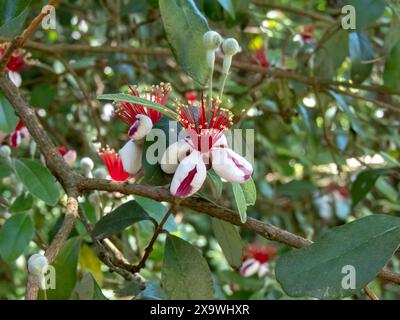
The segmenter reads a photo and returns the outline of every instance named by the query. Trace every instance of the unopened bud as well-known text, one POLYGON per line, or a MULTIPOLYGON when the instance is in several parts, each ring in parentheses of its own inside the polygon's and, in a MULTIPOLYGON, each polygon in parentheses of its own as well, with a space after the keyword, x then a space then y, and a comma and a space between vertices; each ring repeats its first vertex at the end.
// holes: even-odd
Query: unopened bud
POLYGON ((88 157, 83 157, 80 162, 80 166, 86 177, 87 176, 91 176, 91 172, 94 166, 93 160, 92 159, 88 157))
POLYGON ((28 272, 37 276, 44 274, 47 270, 49 264, 47 259, 44 255, 40 254, 34 254, 29 258, 28 263, 28 272))
POLYGON ((5 145, 4 145, 0 147, 0 157, 9 158, 11 154, 11 148, 9 146, 5 145))
POLYGON ((108 174, 106 169, 101 167, 102 168, 98 168, 94 170, 93 174, 95 178, 100 179, 105 179, 107 177, 107 173, 108 174))
POLYGON ((215 50, 216 49, 221 45, 222 41, 222 37, 217 32, 213 31, 207 31, 203 36, 203 42, 206 48, 211 50, 215 50))
POLYGON ((222 48, 225 55, 232 56, 238 53, 240 49, 240 47, 236 39, 232 38, 227 38, 229 39, 224 40, 222 44, 222 48))

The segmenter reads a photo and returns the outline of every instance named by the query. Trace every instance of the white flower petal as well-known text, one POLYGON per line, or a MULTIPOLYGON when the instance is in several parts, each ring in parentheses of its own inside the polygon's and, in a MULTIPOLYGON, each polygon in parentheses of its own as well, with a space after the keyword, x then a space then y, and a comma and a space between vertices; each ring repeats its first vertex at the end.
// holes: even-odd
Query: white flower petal
POLYGON ((223 133, 218 140, 217 140, 213 146, 214 147, 228 147, 228 144, 226 136, 223 133))
POLYGON ((191 196, 200 189, 204 182, 206 178, 206 169, 201 153, 194 149, 191 154, 182 160, 182 161, 178 166, 176 170, 175 174, 171 183, 170 192, 174 195, 181 198, 185 198, 191 196))
POLYGON ((75 150, 70 150, 66 153, 65 153, 63 157, 65 161, 66 161, 69 166, 72 166, 74 163, 76 159, 76 157, 77 155, 75 150))
POLYGON ((191 146, 184 140, 179 140, 172 144, 167 148, 162 157, 161 162, 161 167, 164 172, 168 174, 173 174, 176 170, 180 161, 184 159, 191 151, 191 146))
POLYGON ((249 277, 257 273, 260 267, 260 262, 257 260, 252 258, 244 261, 240 269, 240 274, 245 277, 249 277))
POLYGON ((251 164, 247 160, 228 148, 220 148, 216 147, 211 149, 212 163, 212 167, 217 174, 222 178, 227 181, 234 183, 241 183, 248 180, 252 174, 253 168, 251 164))
POLYGON ((9 70, 8 75, 10 79, 14 84, 16 87, 20 87, 22 83, 22 79, 20 74, 17 72, 10 71, 9 70))
POLYGON ((264 263, 260 265, 258 272, 258 276, 261 277, 265 276, 269 271, 269 268, 268 263, 264 263))
POLYGON ((136 117, 137 120, 133 123, 128 132, 128 137, 134 141, 135 141, 143 139, 151 130, 153 126, 152 121, 148 116, 142 114, 138 114, 136 117))
POLYGON ((129 140, 119 151, 119 155, 121 159, 123 165, 124 171, 125 171, 133 175, 135 174, 141 169, 142 165, 142 157, 143 149, 142 145, 138 144, 135 142, 131 140, 129 140))

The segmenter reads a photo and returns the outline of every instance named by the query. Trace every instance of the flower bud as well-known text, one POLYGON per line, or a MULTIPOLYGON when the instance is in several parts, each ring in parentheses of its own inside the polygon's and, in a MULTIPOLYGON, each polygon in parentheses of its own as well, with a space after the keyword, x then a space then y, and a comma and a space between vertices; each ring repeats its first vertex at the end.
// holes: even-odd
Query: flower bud
POLYGON ((44 255, 40 254, 34 254, 29 258, 28 263, 28 269, 29 273, 30 273, 37 276, 44 274, 47 270, 49 264, 47 259, 44 255))
POLYGON ((105 179, 107 176, 107 170, 104 168, 98 168, 94 170, 93 174, 95 178, 100 179, 105 179))
POLYGON ((85 175, 85 176, 89 177, 91 176, 91 172, 94 166, 93 160, 88 157, 83 157, 80 162, 80 166, 83 171, 85 175))
POLYGON ((9 146, 5 145, 4 145, 0 147, 0 156, 5 158, 9 158, 11 154, 11 148, 9 146))
POLYGON ((232 38, 227 38, 229 39, 224 40, 222 44, 222 48, 225 55, 232 56, 238 53, 240 49, 240 47, 236 39, 232 38))
POLYGON ((209 49, 215 50, 216 49, 221 45, 222 41, 222 37, 217 32, 213 31, 207 31, 203 36, 203 42, 206 48, 209 49))

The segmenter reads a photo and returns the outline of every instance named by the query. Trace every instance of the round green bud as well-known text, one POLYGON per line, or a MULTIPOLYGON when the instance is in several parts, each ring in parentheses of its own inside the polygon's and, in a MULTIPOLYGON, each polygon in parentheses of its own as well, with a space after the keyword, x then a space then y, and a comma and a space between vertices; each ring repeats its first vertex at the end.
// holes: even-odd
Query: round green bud
POLYGON ((240 47, 236 39, 232 38, 227 38, 229 39, 224 40, 222 44, 222 48, 225 55, 233 56, 234 55, 239 52, 240 48, 240 47))
POLYGON ((216 49, 219 47, 222 41, 222 37, 217 32, 213 31, 207 31, 203 36, 203 42, 206 48, 209 49, 215 50, 216 49))

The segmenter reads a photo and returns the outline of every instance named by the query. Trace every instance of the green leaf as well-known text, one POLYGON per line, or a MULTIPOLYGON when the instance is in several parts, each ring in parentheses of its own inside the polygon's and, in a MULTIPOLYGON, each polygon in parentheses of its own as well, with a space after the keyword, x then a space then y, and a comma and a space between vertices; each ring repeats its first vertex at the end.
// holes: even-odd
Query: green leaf
POLYGON ((215 218, 211 218, 212 226, 214 234, 228 262, 232 267, 237 269, 241 267, 244 245, 239 232, 235 226, 230 223, 215 218))
POLYGON ((235 9, 231 0, 218 0, 218 2, 231 17, 233 19, 235 19, 236 18, 235 9))
POLYGON ((356 178, 351 187, 351 194, 352 202, 353 206, 356 206, 369 192, 373 187, 378 178, 382 175, 385 174, 392 169, 367 169, 358 174, 356 178))
POLYGON ((356 15, 356 27, 358 31, 365 29, 370 25, 374 23, 384 12, 385 8, 385 4, 384 0, 347 0, 342 4, 344 5, 346 4, 354 6, 356 15))
POLYGON ((6 261, 11 262, 18 258, 23 252, 33 238, 34 234, 34 224, 32 218, 29 214, 25 213, 20 213, 10 217, 5 223, 0 230, 0 256, 6 261))
POLYGON ((340 95, 332 91, 329 91, 330 95, 333 96, 338 104, 339 108, 345 113, 349 120, 351 124, 353 130, 362 136, 366 136, 364 131, 360 125, 357 116, 353 110, 349 107, 345 99, 340 95))
POLYGON ((165 106, 156 103, 146 99, 130 95, 131 94, 123 93, 119 93, 115 94, 105 94, 97 96, 97 99, 102 100, 109 100, 127 102, 137 104, 139 104, 157 111, 168 117, 173 118, 171 119, 176 119, 177 114, 171 109, 165 106))
POLYGON ((30 98, 30 104, 35 108, 46 108, 50 106, 57 94, 57 89, 54 85, 50 84, 42 83, 33 87, 30 98))
POLYGON ((19 119, 16 115, 13 108, 8 100, 3 94, 4 93, 0 92, 0 131, 1 131, 7 134, 11 133, 15 128, 18 123, 19 119))
MULTIPOLYGON (((169 208, 163 204, 157 201, 147 198, 139 196, 135 196, 136 201, 146 212, 149 216, 153 218, 158 223, 160 223, 169 210, 169 208)), ((172 214, 167 220, 164 225, 164 229, 169 232, 177 232, 177 226, 172 214)))
POLYGON ((0 35, 3 36, 12 37, 20 33, 22 29, 27 16, 29 12, 29 8, 30 0, 4 0, 0 2, 0 35))
POLYGON ((358 83, 362 83, 366 78, 368 78, 371 72, 373 64, 367 61, 374 59, 374 54, 372 46, 369 41, 365 33, 361 32, 351 32, 349 35, 349 49, 352 66, 351 67, 351 78, 354 82, 358 83))
POLYGON ((147 135, 143 146, 142 164, 145 172, 143 177, 141 183, 149 185, 164 185, 168 183, 167 176, 161 169, 160 163, 162 156, 165 151, 164 147, 167 148, 171 142, 175 142, 177 135, 181 129, 181 126, 167 117, 162 117, 153 127, 152 132, 147 135), (154 157, 155 163, 149 163, 148 159, 153 159, 154 157), (161 132, 155 129, 161 130, 164 136, 160 136, 161 132), (164 142, 163 138, 167 139, 164 142))
POLYGON ((177 237, 167 234, 162 271, 162 285, 169 300, 200 300, 211 299, 213 296, 213 284, 210 270, 206 261, 197 249, 187 242, 177 237))
POLYGON ((309 296, 325 299, 331 299, 352 296, 358 292, 371 281, 384 266, 399 245, 400 239, 400 218, 384 215, 371 215, 333 229, 322 236, 320 240, 313 244, 302 249, 292 250, 288 253, 281 256, 276 265, 276 278, 287 294, 294 297, 309 296), (353 266, 355 271, 355 289, 342 286, 342 281, 346 282, 345 276, 350 274, 344 271, 344 266, 353 266))
POLYGON ((149 220, 153 221, 153 217, 152 219, 135 200, 131 200, 121 205, 110 213, 101 218, 96 224, 92 232, 92 235, 97 238, 106 238, 110 236, 118 233, 122 231, 126 228, 137 222, 145 220, 149 220))
POLYGON ((197 193, 200 196, 206 199, 211 202, 216 203, 219 199, 220 198, 222 193, 223 185, 221 178, 220 178, 212 169, 207 171, 207 177, 202 187, 197 193))
POLYGON ((77 278, 77 271, 81 241, 78 237, 68 239, 61 249, 56 259, 52 265, 55 269, 56 283, 55 289, 47 290, 47 296, 49 300, 66 300, 70 298, 76 284, 77 278))
POLYGON ((323 79, 330 79, 335 76, 337 70, 341 65, 349 53, 348 43, 349 45, 348 36, 348 31, 341 29, 332 36, 318 49, 316 57, 315 66, 315 74, 319 77, 323 79))
POLYGON ((103 294, 101 289, 97 283, 93 276, 90 272, 86 272, 81 281, 77 284, 72 294, 71 299, 76 300, 108 300, 103 294))
POLYGON ((393 14, 391 21, 391 25, 389 30, 385 37, 384 42, 384 51, 386 54, 390 54, 391 50, 393 49, 395 45, 399 43, 400 39, 400 34, 398 31, 400 28, 400 18, 397 14, 393 14))
POLYGON ((246 200, 246 204, 247 206, 252 205, 254 205, 256 201, 257 195, 256 187, 253 179, 250 176, 250 179, 244 183, 240 184, 240 185, 242 189, 246 200))
POLYGON ((398 91, 400 87, 400 77, 398 76, 400 73, 400 42, 398 42, 391 51, 385 63, 385 69, 383 78, 384 80, 384 86, 390 90, 394 91, 398 91))
POLYGON ((55 179, 47 168, 42 165, 39 161, 27 159, 16 159, 14 163, 17 176, 21 181, 29 192, 33 195, 47 203, 47 204, 52 206, 56 205, 60 196, 60 192, 59 187, 55 179))
POLYGON ((168 40, 174 55, 179 65, 196 81, 202 85, 206 83, 210 71, 206 59, 206 49, 203 44, 203 34, 209 30, 207 21, 197 8, 193 0, 160 0, 159 5, 162 19, 168 40))
POLYGON ((247 207, 245 195, 242 188, 240 184, 232 183, 232 188, 234 196, 237 209, 239 213, 240 217, 242 223, 245 223, 247 219, 247 207))
POLYGON ((22 194, 16 198, 9 209, 10 214, 11 213, 14 213, 19 212, 26 211, 32 208, 33 202, 33 198, 31 194, 27 193, 24 193, 22 194))

